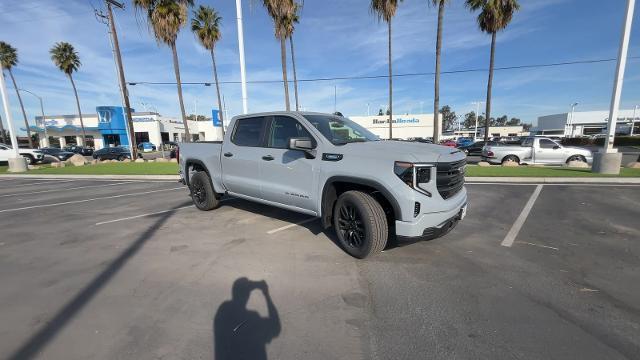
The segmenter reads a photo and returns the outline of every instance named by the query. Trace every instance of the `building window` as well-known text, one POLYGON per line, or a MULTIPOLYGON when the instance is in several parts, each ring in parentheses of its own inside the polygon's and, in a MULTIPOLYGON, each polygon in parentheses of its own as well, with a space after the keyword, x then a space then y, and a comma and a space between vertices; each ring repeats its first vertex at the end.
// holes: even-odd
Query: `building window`
POLYGON ((144 142, 149 142, 149 133, 147 132, 135 132, 136 145, 144 142))

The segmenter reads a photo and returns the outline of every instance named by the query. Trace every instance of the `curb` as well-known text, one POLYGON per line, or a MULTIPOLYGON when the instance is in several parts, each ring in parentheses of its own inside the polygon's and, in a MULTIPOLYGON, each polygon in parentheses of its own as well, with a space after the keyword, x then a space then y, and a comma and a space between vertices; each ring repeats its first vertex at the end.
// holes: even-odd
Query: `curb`
POLYGON ((488 183, 564 183, 607 184, 640 184, 640 178, 628 177, 630 178, 618 177, 587 177, 583 178, 571 177, 466 177, 465 182, 488 183))
POLYGON ((15 178, 45 179, 91 179, 114 180, 172 180, 179 181, 180 177, 177 175, 73 175, 63 174, 59 175, 53 174, 32 175, 18 174, 8 174, 0 175, 0 178, 4 177, 15 178))

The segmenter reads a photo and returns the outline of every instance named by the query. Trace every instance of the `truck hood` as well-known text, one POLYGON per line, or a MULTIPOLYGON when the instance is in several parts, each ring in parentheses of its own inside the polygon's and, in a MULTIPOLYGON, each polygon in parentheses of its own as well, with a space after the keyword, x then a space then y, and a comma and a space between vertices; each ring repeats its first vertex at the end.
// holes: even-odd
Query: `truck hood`
POLYGON ((375 141, 351 143, 336 147, 336 150, 345 149, 341 151, 359 157, 374 157, 396 161, 419 162, 432 162, 461 160, 465 157, 464 153, 457 149, 450 147, 432 144, 415 142, 391 141, 375 141))

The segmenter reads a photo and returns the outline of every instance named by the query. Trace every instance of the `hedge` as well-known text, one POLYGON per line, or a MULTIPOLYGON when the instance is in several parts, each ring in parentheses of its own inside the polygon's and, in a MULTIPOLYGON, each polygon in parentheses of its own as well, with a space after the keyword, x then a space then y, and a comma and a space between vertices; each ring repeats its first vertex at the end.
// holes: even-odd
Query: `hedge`
MULTIPOLYGON (((600 146, 604 146, 605 138, 601 138, 593 139, 585 137, 580 138, 562 138, 561 144, 567 146, 584 146, 591 145, 600 146)), ((640 146, 640 136, 617 136, 614 140, 614 145, 619 146, 640 146)))

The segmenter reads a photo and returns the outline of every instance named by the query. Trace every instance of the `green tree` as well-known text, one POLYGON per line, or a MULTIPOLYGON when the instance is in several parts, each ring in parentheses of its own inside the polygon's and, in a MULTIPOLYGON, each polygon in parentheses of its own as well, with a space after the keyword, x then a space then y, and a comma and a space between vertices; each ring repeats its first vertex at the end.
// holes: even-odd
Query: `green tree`
POLYGON ((470 112, 465 114, 464 117, 463 123, 463 127, 469 129, 474 128, 476 123, 476 115, 474 111, 472 111, 470 112))
MULTIPOLYGON (((18 61, 17 50, 9 44, 0 40, 0 64, 2 69, 6 69, 10 76, 19 101, 24 121, 30 148, 34 148, 33 143, 31 136, 31 133, 27 117, 17 84, 14 76, 12 70, 13 67, 17 65, 18 61)), ((2 125, 0 125, 0 129, 2 129, 2 125)))
POLYGON ((506 115, 502 115, 504 116, 498 117, 495 121, 495 125, 498 126, 506 126, 508 120, 508 116, 506 115))
POLYGON ((188 19, 188 8, 193 6, 193 0, 133 0, 134 6, 142 11, 146 12, 146 16, 147 24, 153 32, 158 44, 164 43, 170 47, 172 52, 173 58, 174 71, 177 85, 178 97, 182 118, 185 130, 185 142, 191 141, 191 137, 186 117, 183 98, 178 56, 176 46, 176 41, 179 31, 186 23, 188 19))
POLYGON ((392 133, 393 95, 392 48, 392 20, 396 13, 398 5, 402 0, 371 0, 370 11, 375 14, 379 21, 386 21, 388 28, 388 59, 389 77, 388 75, 389 83, 389 107, 388 111, 389 119, 389 140, 393 137, 392 133))
POLYGON ((80 104, 78 94, 72 74, 77 71, 81 64, 79 56, 72 45, 66 42, 57 42, 50 50, 51 59, 54 63, 70 80, 74 93, 81 126, 82 136, 82 145, 86 145, 86 136, 80 104))
MULTIPOLYGON (((439 114, 441 115, 442 119, 442 126, 444 130, 448 130, 452 129, 457 119, 457 116, 455 112, 451 110, 450 106, 446 105, 440 109, 439 114)), ((436 134, 436 129, 434 126, 434 139, 436 134)))
MULTIPOLYGON (((216 10, 207 6, 200 5, 193 13, 193 17, 191 21, 191 30, 204 48, 210 51, 212 62, 214 78, 215 83, 220 120, 224 125, 222 104, 216 65, 214 48, 216 44, 221 38, 220 23, 222 19, 216 10)), ((222 132, 224 135, 224 126, 222 126, 222 132)))
MULTIPOLYGON (((440 138, 439 137, 441 131, 440 126, 440 122, 438 118, 439 100, 439 89, 441 66, 441 55, 442 43, 443 21, 445 4, 450 0, 429 0, 430 3, 438 7, 437 37, 436 46, 436 58, 434 84, 434 114, 436 114, 434 117, 434 143, 439 143, 440 138)), ((443 120, 443 128, 444 126, 444 118, 443 120)))
POLYGON ((509 126, 516 126, 521 125, 521 120, 518 118, 513 117, 508 121, 507 121, 506 125, 509 126))
POLYGON ((286 62, 286 47, 285 42, 288 36, 289 27, 289 23, 294 16, 295 6, 293 0, 263 0, 263 4, 274 23, 275 37, 280 40, 282 69, 285 99, 285 107, 287 111, 290 111, 289 89, 288 84, 286 62))
MULTIPOLYGON (((487 86, 486 113, 486 118, 490 118, 491 112, 491 94, 493 77, 496 39, 496 33, 506 28, 511 21, 514 13, 521 8, 517 0, 466 0, 466 6, 473 11, 480 10, 477 20, 480 29, 492 36, 490 56, 489 76, 487 86)), ((489 136, 488 131, 489 123, 485 122, 485 141, 487 141, 489 136)))

